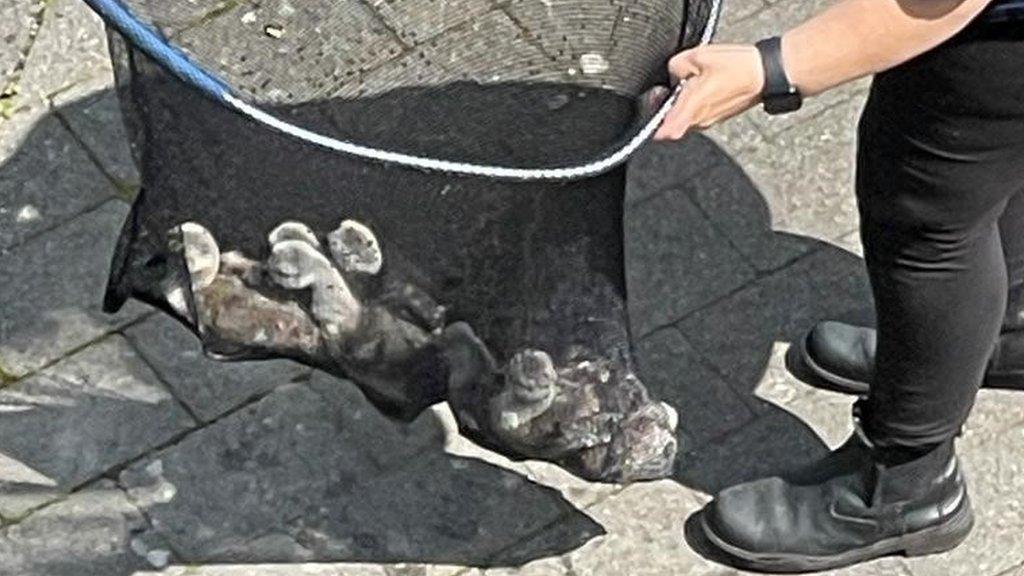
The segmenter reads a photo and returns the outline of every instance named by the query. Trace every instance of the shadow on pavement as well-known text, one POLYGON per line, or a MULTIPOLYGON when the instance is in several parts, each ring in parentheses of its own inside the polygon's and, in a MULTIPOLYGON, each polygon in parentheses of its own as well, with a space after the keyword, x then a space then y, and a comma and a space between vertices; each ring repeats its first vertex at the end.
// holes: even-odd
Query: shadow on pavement
POLYGON ((674 405, 680 414, 684 452, 677 464, 676 479, 684 485, 712 494, 724 487, 798 466, 826 453, 827 446, 807 424, 778 405, 762 399, 756 387, 777 385, 782 367, 782 348, 800 338, 817 320, 830 319, 871 322, 871 295, 860 257, 817 239, 773 230, 768 204, 741 167, 710 139, 697 134, 675 144, 652 144, 631 163, 627 184, 626 235, 627 270, 633 337, 642 377, 655 395, 674 405))

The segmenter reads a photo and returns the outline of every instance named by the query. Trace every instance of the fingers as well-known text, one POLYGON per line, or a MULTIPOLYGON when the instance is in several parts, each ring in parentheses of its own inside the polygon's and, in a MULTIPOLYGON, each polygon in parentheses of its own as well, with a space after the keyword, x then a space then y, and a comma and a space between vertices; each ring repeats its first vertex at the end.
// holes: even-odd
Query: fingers
POLYGON ((683 89, 675 104, 669 112, 654 136, 654 140, 678 140, 693 128, 696 120, 700 98, 696 97, 699 88, 696 81, 690 81, 683 89))

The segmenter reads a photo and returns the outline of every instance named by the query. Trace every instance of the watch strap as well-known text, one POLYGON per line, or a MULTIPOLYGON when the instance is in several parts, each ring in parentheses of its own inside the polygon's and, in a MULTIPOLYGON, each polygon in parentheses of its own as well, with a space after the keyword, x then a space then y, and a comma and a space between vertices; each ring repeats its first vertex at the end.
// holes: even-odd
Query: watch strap
POLYGON ((761 56, 764 73, 764 86, 762 90, 762 99, 766 111, 771 114, 776 114, 793 111, 800 108, 802 100, 798 90, 790 82, 785 71, 782 55, 781 38, 777 36, 761 40, 755 44, 761 56))

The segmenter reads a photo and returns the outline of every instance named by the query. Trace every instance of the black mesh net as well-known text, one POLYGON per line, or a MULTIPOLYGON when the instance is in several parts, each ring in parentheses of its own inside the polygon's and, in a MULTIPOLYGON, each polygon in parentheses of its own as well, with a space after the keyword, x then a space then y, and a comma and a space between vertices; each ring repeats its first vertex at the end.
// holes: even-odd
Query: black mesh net
MULTIPOLYGON (((626 313, 622 245, 623 173, 619 170, 569 183, 524 183, 423 172, 355 158, 300 141, 235 112, 170 74, 116 33, 110 35, 119 93, 143 182, 114 257, 107 297, 110 311, 132 296, 163 308, 194 330, 209 355, 226 360, 288 357, 352 380, 383 412, 408 420, 434 402, 448 400, 464 433, 511 456, 549 459, 593 480, 626 480, 660 477, 670 473, 676 447, 673 409, 649 397, 633 366, 626 313)), ((526 167, 585 162, 622 139, 636 123, 635 96, 662 78, 666 58, 678 48, 698 42, 717 4, 709 0, 130 0, 123 4, 242 96, 286 121, 321 134, 387 149, 463 161, 526 167)))

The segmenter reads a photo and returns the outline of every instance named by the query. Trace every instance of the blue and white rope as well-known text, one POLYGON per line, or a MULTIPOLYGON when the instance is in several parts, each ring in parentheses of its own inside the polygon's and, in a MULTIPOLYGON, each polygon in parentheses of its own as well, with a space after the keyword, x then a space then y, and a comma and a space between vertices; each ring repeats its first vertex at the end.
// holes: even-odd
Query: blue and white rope
MULTIPOLYGON (((358 158, 428 171, 515 181, 566 181, 583 179, 604 173, 624 163, 654 134, 677 99, 682 87, 681 83, 649 120, 630 138, 605 156, 584 164, 560 167, 530 168, 491 165, 440 159, 375 148, 327 136, 299 127, 244 101, 225 83, 200 67, 153 28, 143 23, 120 0, 84 0, 106 23, 116 30, 132 44, 170 72, 208 97, 257 122, 281 133, 311 144, 358 158)), ((701 44, 709 43, 717 26, 722 0, 712 0, 711 12, 701 38, 701 44)))

